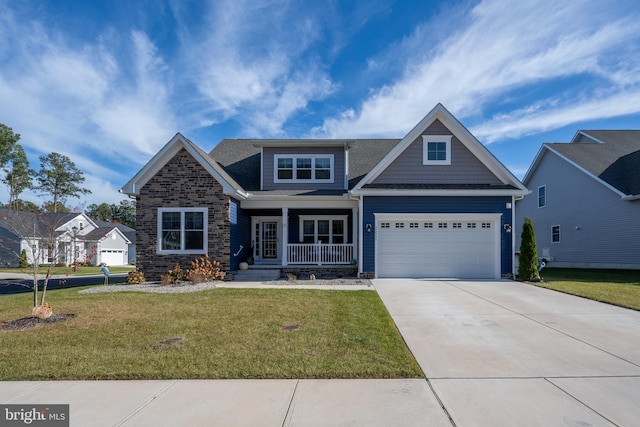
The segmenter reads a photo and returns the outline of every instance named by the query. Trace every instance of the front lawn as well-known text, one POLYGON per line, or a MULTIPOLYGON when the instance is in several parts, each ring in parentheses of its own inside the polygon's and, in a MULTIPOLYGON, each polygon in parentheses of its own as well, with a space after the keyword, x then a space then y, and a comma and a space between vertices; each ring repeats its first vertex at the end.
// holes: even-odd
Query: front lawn
MULTIPOLYGON (((48 291, 48 300, 56 313, 75 314, 72 320, 21 331, 0 331, 0 380, 163 379, 195 378, 206 379, 239 378, 411 378, 424 376, 400 335, 376 292, 362 291, 220 289, 182 294, 119 293, 77 294, 78 288, 48 291)), ((0 323, 23 317, 30 312, 31 294, 0 297, 0 323)))
POLYGON ((640 271, 634 270, 601 270, 546 268, 541 271, 544 282, 533 284, 543 287, 591 299, 637 310, 640 310, 640 271))

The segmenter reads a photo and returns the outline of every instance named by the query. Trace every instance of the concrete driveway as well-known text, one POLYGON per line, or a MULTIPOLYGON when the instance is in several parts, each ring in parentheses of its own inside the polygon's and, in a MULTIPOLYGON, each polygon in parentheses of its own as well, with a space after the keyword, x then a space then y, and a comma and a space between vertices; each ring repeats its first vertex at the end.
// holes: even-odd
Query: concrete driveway
POLYGON ((640 313, 512 281, 421 280, 405 279, 375 279, 373 283, 403 336, 423 370, 435 395, 457 426, 610 426, 636 426, 640 424, 640 313))

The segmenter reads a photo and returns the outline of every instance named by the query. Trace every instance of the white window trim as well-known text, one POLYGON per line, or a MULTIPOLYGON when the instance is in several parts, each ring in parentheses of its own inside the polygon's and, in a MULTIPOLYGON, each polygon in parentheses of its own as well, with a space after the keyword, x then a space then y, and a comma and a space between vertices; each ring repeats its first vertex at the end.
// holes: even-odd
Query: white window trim
POLYGON ((451 165, 451 143, 452 135, 423 135, 423 165, 451 165), (446 145, 446 160, 428 160, 428 147, 429 143, 436 143, 439 142, 444 142, 446 145))
POLYGON ((537 206, 538 208, 542 208, 546 207, 547 203, 547 198, 546 185, 542 185, 538 187, 536 195, 537 197, 537 206), (544 203, 542 206, 540 203, 540 189, 543 189, 544 187, 544 203))
POLYGON ((273 170, 274 178, 274 183, 334 183, 334 155, 332 154, 313 155, 299 154, 274 154, 274 161, 273 170), (296 160, 301 158, 312 159, 311 179, 296 179, 296 160), (315 158, 328 158, 330 161, 330 179, 315 179, 315 158), (278 160, 283 158, 291 158, 293 162, 292 179, 278 179, 278 160))
POLYGON ((561 228, 560 224, 556 224, 551 226, 551 242, 552 244, 561 243, 561 228), (558 240, 556 241, 553 240, 554 232, 554 228, 557 227, 558 229, 558 240))
POLYGON ((182 208, 158 208, 157 217, 157 254, 204 254, 208 253, 208 208, 188 208, 184 207, 182 208), (185 249, 177 250, 163 250, 161 238, 162 234, 162 214, 166 212, 181 212, 181 229, 180 231, 181 247, 185 247, 185 232, 184 225, 185 227, 184 214, 186 212, 203 212, 203 248, 201 249, 183 250, 185 249))
MULTIPOLYGON (((304 220, 312 221, 310 220, 316 221, 316 224, 314 226, 314 240, 317 242, 317 220, 343 221, 343 228, 344 232, 343 234, 344 244, 346 244, 349 239, 347 219, 348 221, 348 215, 340 215, 336 216, 326 215, 299 215, 299 239, 301 242, 304 238, 304 220)), ((331 222, 329 233, 330 239, 334 238, 333 237, 333 227, 331 222)))

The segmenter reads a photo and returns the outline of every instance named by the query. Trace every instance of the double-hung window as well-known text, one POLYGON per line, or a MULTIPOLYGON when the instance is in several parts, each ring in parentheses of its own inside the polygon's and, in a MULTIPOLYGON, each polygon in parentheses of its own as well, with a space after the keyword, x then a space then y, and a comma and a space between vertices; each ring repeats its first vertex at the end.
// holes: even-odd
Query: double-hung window
POLYGON ((560 225, 555 225, 551 227, 551 239, 552 243, 560 243, 560 236, 561 238, 560 231, 560 225))
POLYGON ((275 155, 275 161, 274 182, 278 183, 291 182, 326 182, 333 183, 334 177, 333 171, 334 155, 275 155))
POLYGON ((206 253, 208 248, 207 241, 207 208, 158 208, 158 253, 177 254, 199 254, 206 253))
POLYGON ((347 216, 339 216, 335 217, 325 216, 314 217, 304 216, 300 216, 300 235, 302 243, 321 243, 325 244, 329 243, 338 244, 346 243, 346 225, 347 216))
POLYGON ((452 135, 423 135, 423 165, 451 165, 451 143, 452 135))
POLYGON ((538 187, 538 208, 542 208, 546 206, 546 184, 542 186, 538 187))

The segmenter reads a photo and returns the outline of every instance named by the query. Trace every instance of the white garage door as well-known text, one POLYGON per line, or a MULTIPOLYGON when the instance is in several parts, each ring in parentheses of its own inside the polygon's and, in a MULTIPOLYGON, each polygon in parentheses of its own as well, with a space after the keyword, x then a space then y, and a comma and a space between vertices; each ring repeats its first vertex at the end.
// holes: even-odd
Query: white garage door
POLYGON ((109 266, 115 266, 126 265, 127 263, 125 259, 125 255, 123 250, 102 250, 101 255, 100 262, 107 264, 109 266))
POLYGON ((471 216, 464 214, 449 214, 445 216, 434 216, 430 214, 417 215, 397 215, 392 217, 376 216, 376 269, 377 277, 442 278, 500 278, 499 214, 490 214, 471 216))

